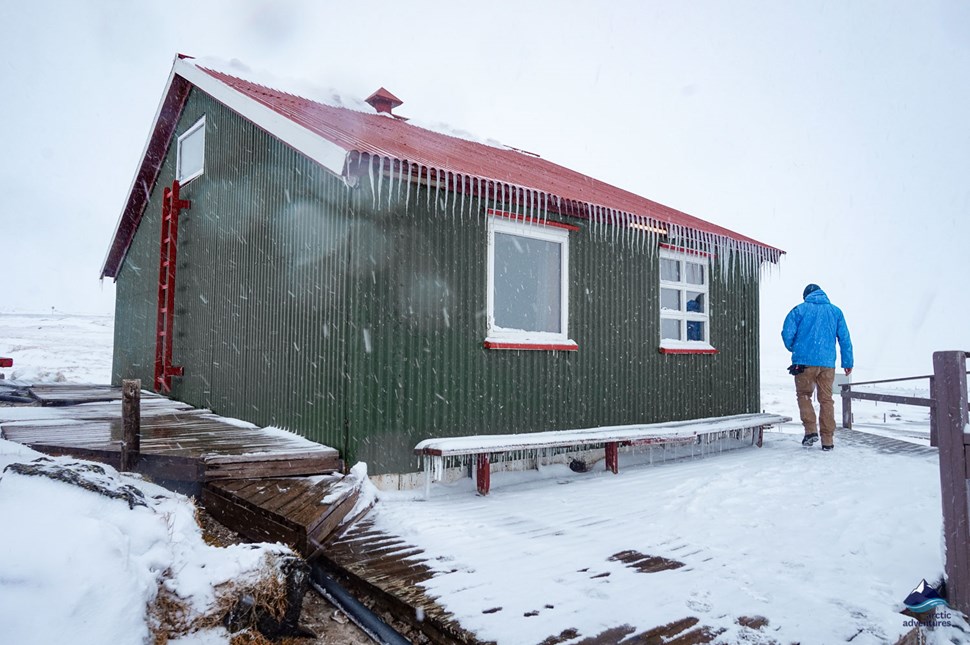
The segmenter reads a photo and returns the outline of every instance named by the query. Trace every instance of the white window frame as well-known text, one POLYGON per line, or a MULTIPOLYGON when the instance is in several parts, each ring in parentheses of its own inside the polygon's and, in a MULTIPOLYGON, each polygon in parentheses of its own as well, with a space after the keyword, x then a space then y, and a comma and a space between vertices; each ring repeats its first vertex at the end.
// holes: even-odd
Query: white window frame
POLYGON ((487 334, 486 343, 516 343, 540 345, 547 344, 565 345, 573 348, 577 345, 568 337, 569 285, 569 231, 532 223, 524 223, 500 217, 489 217, 487 226, 488 230, 487 273, 487 334), (507 234, 556 243, 560 244, 560 301, 561 305, 560 318, 560 333, 503 328, 495 323, 495 233, 507 234))
POLYGON ((176 176, 180 184, 184 185, 190 181, 200 176, 204 173, 205 161, 205 128, 206 118, 204 115, 184 133, 178 137, 177 146, 176 176), (198 134, 201 130, 202 139, 201 152, 202 157, 197 169, 187 175, 183 173, 183 142, 194 135, 198 134))
POLYGON ((660 345, 661 349, 704 350, 715 350, 710 344, 710 335, 712 315, 710 293, 710 263, 707 254, 697 253, 661 248, 658 265, 660 276, 658 292, 658 305, 660 305, 660 345), (663 260, 674 260, 680 263, 680 281, 672 281, 663 279, 662 266, 663 260), (702 293, 706 311, 700 312, 686 311, 687 291, 702 293), (680 310, 663 309, 662 298, 663 289, 676 289, 679 293, 680 310), (702 267, 704 284, 700 285, 686 282, 685 261, 702 267), (663 322, 665 320, 677 320, 680 326, 681 340, 663 338, 663 322), (696 321, 703 322, 704 335, 702 340, 687 340, 687 321, 696 321))

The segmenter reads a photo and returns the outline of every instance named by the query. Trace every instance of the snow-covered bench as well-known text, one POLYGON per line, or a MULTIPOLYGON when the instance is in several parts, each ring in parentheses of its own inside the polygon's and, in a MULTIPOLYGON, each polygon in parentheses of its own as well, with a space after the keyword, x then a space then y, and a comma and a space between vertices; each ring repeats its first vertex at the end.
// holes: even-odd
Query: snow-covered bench
POLYGON ((791 421, 791 417, 762 413, 755 413, 691 420, 639 425, 630 425, 503 435, 483 435, 429 439, 422 441, 415 446, 415 454, 422 456, 426 488, 429 494, 432 480, 441 480, 443 476, 445 459, 475 456, 475 476, 479 494, 486 495, 489 490, 492 458, 497 455, 520 454, 533 454, 538 460, 540 451, 570 449, 581 451, 604 448, 606 469, 618 474, 618 454, 620 446, 668 445, 703 443, 705 437, 709 439, 726 436, 733 432, 751 431, 752 442, 761 446, 761 432, 768 426, 791 421))

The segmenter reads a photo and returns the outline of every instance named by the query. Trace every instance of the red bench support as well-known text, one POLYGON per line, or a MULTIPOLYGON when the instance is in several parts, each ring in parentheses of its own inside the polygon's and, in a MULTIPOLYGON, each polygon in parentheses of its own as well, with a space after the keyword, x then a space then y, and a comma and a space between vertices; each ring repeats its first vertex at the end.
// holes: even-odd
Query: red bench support
POLYGON ((476 475, 477 487, 478 493, 484 496, 488 494, 490 486, 490 460, 488 454, 477 454, 476 475))
POLYGON ((606 468, 614 474, 618 474, 618 442, 610 442, 605 444, 605 452, 606 468))
POLYGON ((13 367, 13 358, 6 358, 0 357, 0 368, 8 368, 13 367))

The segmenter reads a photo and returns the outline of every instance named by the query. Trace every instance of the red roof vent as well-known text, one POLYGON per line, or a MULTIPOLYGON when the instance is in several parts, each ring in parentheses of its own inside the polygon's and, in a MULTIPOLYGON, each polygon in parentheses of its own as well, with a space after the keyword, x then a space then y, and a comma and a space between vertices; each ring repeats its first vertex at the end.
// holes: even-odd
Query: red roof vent
POLYGON ((403 102, 384 88, 381 87, 365 100, 369 104, 379 113, 392 114, 392 109, 403 104, 403 102))

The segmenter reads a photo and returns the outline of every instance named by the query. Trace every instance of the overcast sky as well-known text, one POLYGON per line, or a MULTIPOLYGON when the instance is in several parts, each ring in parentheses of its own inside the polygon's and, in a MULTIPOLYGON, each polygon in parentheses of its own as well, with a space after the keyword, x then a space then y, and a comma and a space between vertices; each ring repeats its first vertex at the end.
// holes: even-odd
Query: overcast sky
POLYGON ((153 2, 38 0, 0 3, 5 45, 0 68, 0 142, 0 311, 112 312, 114 284, 98 282, 99 271, 176 53, 241 60, 254 69, 312 82, 363 98, 382 85, 405 101, 395 112, 426 122, 440 122, 525 150, 788 251, 779 268, 766 273, 761 287, 764 361, 786 361, 779 337, 781 322, 808 282, 817 282, 846 313, 856 348, 857 380, 930 372, 932 350, 970 348, 968 292, 970 213, 970 3, 965 0, 814 2, 777 1, 603 2, 503 0, 475 5, 454 2, 182 1, 153 2))

